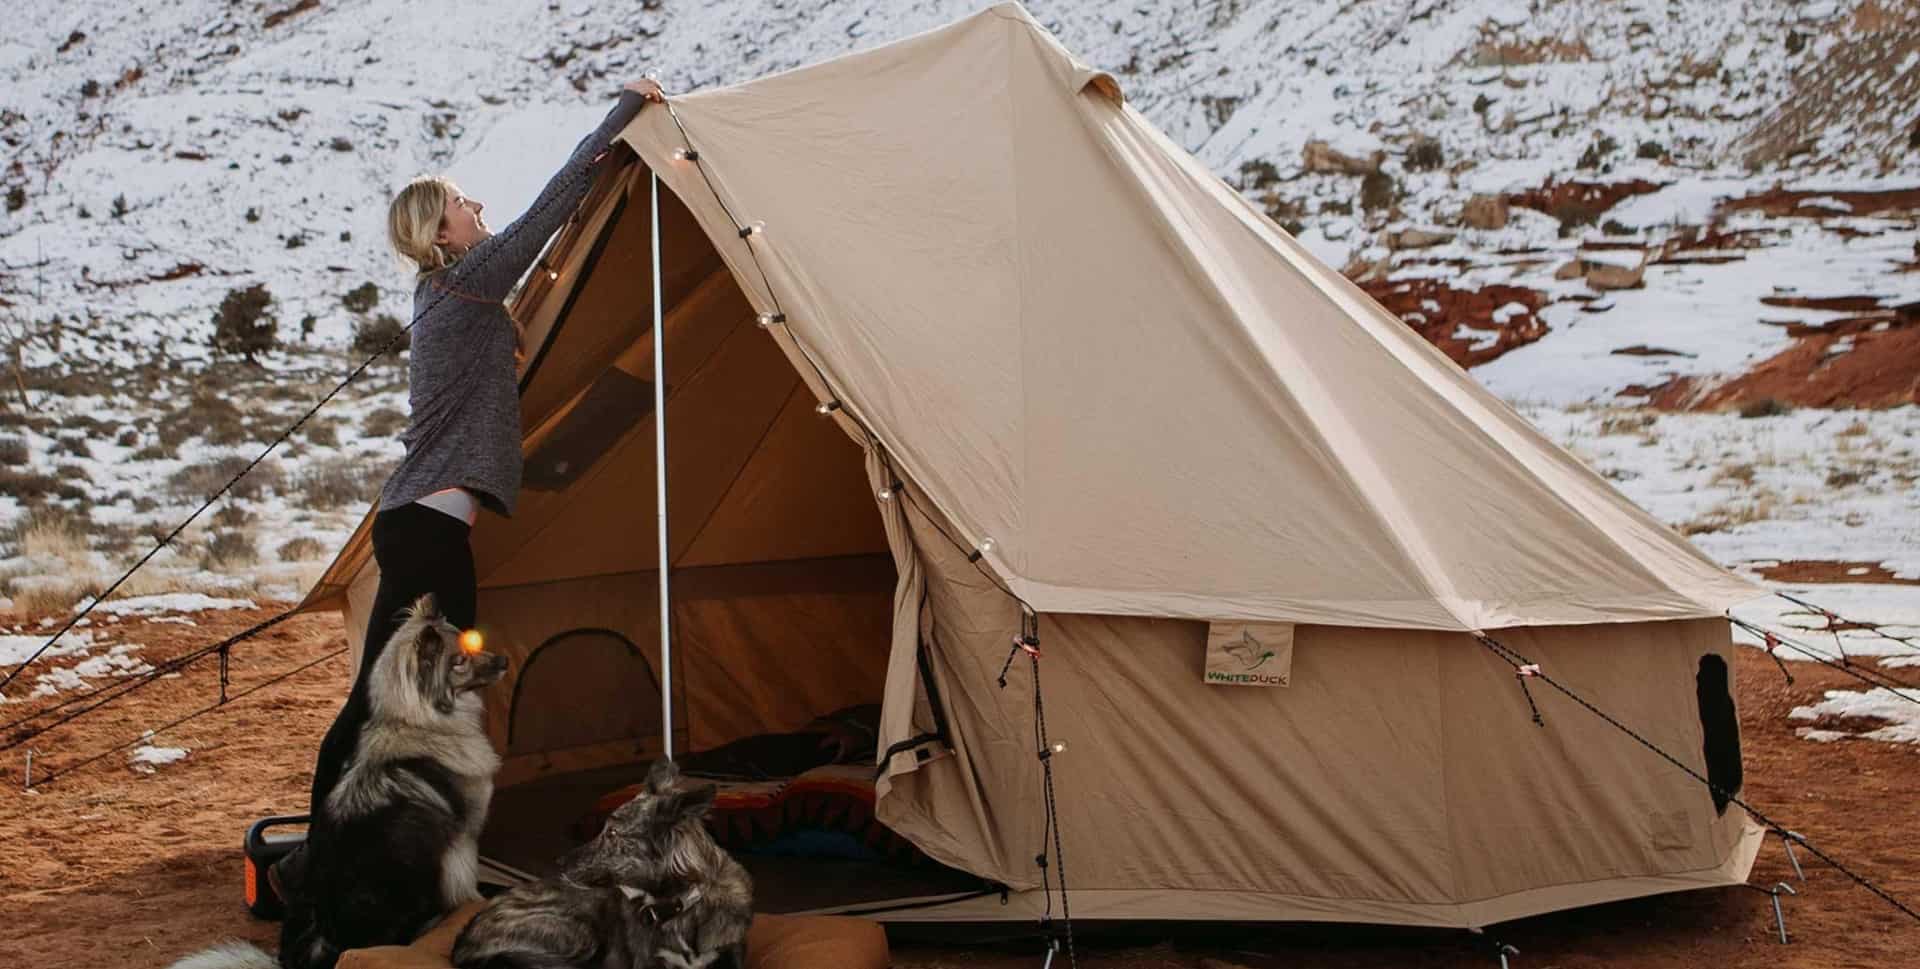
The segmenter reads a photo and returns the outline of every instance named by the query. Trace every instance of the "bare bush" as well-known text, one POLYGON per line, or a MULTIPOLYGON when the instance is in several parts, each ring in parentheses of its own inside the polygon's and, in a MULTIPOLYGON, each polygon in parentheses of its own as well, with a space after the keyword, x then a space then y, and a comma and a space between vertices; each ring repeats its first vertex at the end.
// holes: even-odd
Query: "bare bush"
POLYGON ((320 511, 336 510, 344 507, 368 505, 377 497, 380 482, 369 471, 363 459, 347 457, 318 461, 301 475, 299 486, 307 508, 320 511))
POLYGON ((322 557, 326 551, 325 545, 313 537, 300 536, 283 543, 277 551, 279 561, 287 562, 311 561, 322 557))
MULTIPOLYGON (((168 478, 169 490, 176 498, 202 500, 210 496, 247 466, 249 459, 239 456, 229 456, 181 468, 168 478)), ((263 461, 239 479, 227 493, 238 498, 255 501, 271 490, 277 490, 284 482, 284 473, 279 466, 270 461, 263 461)))
POLYGON ((367 415, 363 420, 361 430, 363 434, 370 437, 383 438, 395 436, 405 428, 409 417, 402 411, 392 408, 380 408, 367 415))
POLYGON ((255 565, 261 560, 252 535, 243 530, 223 530, 214 533, 204 549, 201 561, 202 567, 210 571, 223 572, 255 565))

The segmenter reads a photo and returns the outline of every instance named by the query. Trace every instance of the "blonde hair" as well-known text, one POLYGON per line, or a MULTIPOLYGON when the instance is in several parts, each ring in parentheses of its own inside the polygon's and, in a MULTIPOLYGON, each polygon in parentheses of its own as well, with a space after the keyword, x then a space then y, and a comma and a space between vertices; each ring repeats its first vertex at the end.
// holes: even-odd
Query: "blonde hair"
POLYGON ((400 257, 412 263, 421 276, 448 267, 458 260, 460 255, 435 240, 442 226, 445 207, 449 199, 458 196, 459 190, 450 179, 441 175, 427 175, 414 178, 391 201, 388 216, 389 244, 400 257))

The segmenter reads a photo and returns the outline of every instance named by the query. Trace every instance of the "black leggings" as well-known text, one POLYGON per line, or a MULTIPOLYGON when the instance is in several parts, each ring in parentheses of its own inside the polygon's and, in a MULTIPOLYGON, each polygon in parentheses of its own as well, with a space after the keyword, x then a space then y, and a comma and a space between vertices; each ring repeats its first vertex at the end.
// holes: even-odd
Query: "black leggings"
POLYGON ((427 506, 411 503, 376 514, 372 528, 372 544, 382 574, 363 643, 361 662, 345 704, 321 742, 313 775, 310 809, 316 816, 353 754, 369 710, 369 671, 403 620, 403 612, 422 594, 433 594, 443 615, 458 628, 468 629, 474 624, 477 592, 474 561, 468 540, 470 528, 465 522, 427 506))

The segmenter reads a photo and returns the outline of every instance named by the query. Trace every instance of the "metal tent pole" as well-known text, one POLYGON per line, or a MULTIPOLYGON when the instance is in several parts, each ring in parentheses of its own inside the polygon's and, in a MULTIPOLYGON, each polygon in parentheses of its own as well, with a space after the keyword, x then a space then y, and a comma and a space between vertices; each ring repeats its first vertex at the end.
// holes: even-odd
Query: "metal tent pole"
POLYGON ((673 753, 672 730, 673 721, 668 523, 668 499, 666 469, 666 415, 664 393, 664 336, 662 318, 661 266, 658 173, 650 173, 651 213, 653 362, 657 515, 660 622, 661 702, 663 755, 670 759, 673 753))

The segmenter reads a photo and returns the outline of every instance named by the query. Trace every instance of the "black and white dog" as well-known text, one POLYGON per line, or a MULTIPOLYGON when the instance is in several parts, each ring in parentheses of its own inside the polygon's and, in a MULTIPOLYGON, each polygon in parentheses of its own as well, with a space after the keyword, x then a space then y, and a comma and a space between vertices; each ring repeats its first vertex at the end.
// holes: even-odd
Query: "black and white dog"
MULTIPOLYGON (((478 843, 499 761, 483 730, 481 690, 505 674, 505 657, 461 648, 460 631, 440 614, 431 596, 422 596, 412 607, 369 673, 369 714, 351 761, 310 826, 302 864, 295 875, 282 932, 279 964, 289 969, 331 969, 344 949, 408 943, 454 908, 477 899, 478 843)), ((171 969, 267 969, 276 965, 274 958, 250 945, 229 943, 180 960, 171 969)))
POLYGON ((515 887, 490 902, 458 936, 452 954, 454 965, 465 969, 745 969, 746 936, 752 920, 752 885, 746 870, 717 845, 702 823, 717 793, 713 785, 680 790, 676 766, 664 760, 654 764, 641 793, 615 811, 596 838, 564 859, 562 875, 515 887))

